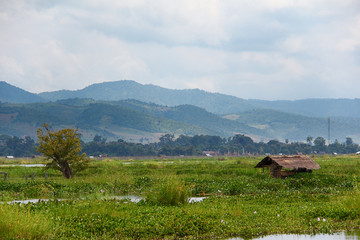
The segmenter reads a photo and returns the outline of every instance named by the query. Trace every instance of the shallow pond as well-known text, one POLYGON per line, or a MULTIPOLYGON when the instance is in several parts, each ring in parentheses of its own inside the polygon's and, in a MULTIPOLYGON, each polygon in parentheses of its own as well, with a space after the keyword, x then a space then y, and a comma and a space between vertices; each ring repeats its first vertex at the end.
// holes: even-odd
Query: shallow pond
POLYGON ((108 197, 111 199, 115 199, 113 198, 123 200, 125 199, 130 201, 131 202, 137 203, 141 201, 142 199, 143 201, 143 198, 138 196, 132 195, 124 195, 126 196, 122 196, 108 197))
MULTIPOLYGON (((340 232, 332 234, 320 234, 312 235, 292 234, 288 234, 270 235, 252 239, 253 240, 360 240, 360 231, 356 231, 352 232, 340 232)), ((241 238, 232 238, 228 240, 244 240, 241 238)))
MULTIPOLYGON (((127 199, 132 202, 137 203, 144 199, 145 198, 133 195, 127 195, 125 196, 119 196, 109 197, 110 199, 112 198, 119 199, 124 200, 122 199, 127 199)), ((194 203, 203 201, 206 197, 190 197, 188 200, 189 203, 194 203)))
POLYGON ((205 197, 190 197, 189 199, 189 203, 201 202, 202 201, 207 198, 205 197))
MULTIPOLYGON (((122 196, 116 196, 104 197, 104 199, 112 199, 127 200, 134 203, 137 203, 144 199, 144 198, 139 196, 133 195, 126 195, 122 196)), ((8 202, 6 203, 10 204, 14 204, 16 203, 25 204, 32 203, 45 202, 49 201, 49 199, 28 199, 24 200, 16 200, 8 202)), ((188 201, 190 202, 188 203, 194 203, 203 201, 206 197, 190 197, 188 201)), ((65 200, 67 199, 58 199, 56 200, 61 201, 65 200)), ((51 198, 50 201, 53 201, 51 198)))
POLYGON ((0 167, 43 167, 47 165, 43 164, 14 164, 8 165, 2 164, 4 165, 0 165, 0 167))

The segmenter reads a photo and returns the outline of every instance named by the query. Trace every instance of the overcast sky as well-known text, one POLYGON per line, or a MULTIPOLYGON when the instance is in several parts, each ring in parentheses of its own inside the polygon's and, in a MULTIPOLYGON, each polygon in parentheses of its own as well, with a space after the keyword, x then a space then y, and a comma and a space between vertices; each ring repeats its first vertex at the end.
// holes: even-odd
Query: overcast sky
POLYGON ((34 93, 64 89, 80 89, 92 84, 106 81, 133 80, 143 84, 152 84, 173 89, 199 88, 207 91, 228 94, 247 99, 268 99, 339 98, 360 98, 360 0, 183 0, 179 1, 163 0, 97 0, 58 0, 25 0, 0 0, 0 80, 34 93))

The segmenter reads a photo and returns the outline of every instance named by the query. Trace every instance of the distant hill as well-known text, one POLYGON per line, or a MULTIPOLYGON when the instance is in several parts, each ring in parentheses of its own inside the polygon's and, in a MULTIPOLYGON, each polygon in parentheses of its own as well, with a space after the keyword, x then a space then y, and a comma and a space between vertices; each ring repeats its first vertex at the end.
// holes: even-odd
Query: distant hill
POLYGON ((296 100, 292 101, 284 100, 273 101, 255 100, 248 100, 251 105, 255 109, 263 108, 264 109, 271 109, 289 113, 300 114, 305 116, 324 117, 353 117, 360 118, 360 99, 304 99, 302 100, 296 100))
POLYGON ((48 92, 40 93, 39 96, 52 101, 71 98, 91 98, 97 100, 114 101, 130 99, 135 99, 144 102, 168 106, 173 106, 189 104, 203 108, 210 112, 218 114, 242 111, 252 109, 252 108, 247 101, 236 97, 218 93, 212 93, 197 89, 181 90, 174 90, 152 85, 143 85, 134 81, 124 80, 123 81, 107 82, 91 85, 83 89, 74 91, 64 90, 52 92, 48 92))
MULTIPOLYGON (((267 109, 259 109, 221 116, 208 112, 201 108, 190 105, 182 105, 174 107, 164 106, 151 103, 146 103, 136 100, 120 100, 122 101, 106 102, 107 104, 118 105, 155 116, 174 120, 180 122, 198 126, 215 131, 219 136, 230 136, 239 133, 245 134, 252 137, 255 141, 275 139, 282 141, 286 139, 290 141, 305 141, 308 136, 316 137, 320 136, 327 139, 328 135, 328 118, 309 117, 267 109)), ((360 142, 360 118, 336 117, 338 118, 331 118, 331 140, 345 141, 345 137, 351 137, 355 141, 360 142)), ((60 101, 63 103, 81 105, 95 100, 87 99, 69 99, 60 101)))
MULTIPOLYGON (((231 119, 258 129, 264 131, 264 135, 269 135, 276 139, 284 140, 288 139, 291 141, 297 140, 298 141, 305 141, 308 136, 311 136, 315 138, 319 136, 326 138, 328 138, 328 118, 305 117, 305 116, 282 112, 274 110, 264 109, 259 109, 233 114, 225 115, 224 118, 231 119)), ((341 142, 345 141, 346 137, 350 137, 359 142, 360 140, 360 119, 353 119, 342 117, 344 118, 330 118, 330 137, 331 141, 337 139, 341 142)))
POLYGON ((31 93, 26 91, 22 89, 9 84, 3 81, 0 81, 0 102, 19 103, 29 103, 42 102, 46 101, 46 100, 36 94, 31 93))
POLYGON ((331 117, 335 116, 352 117, 360 118, 360 99, 311 99, 288 101, 279 100, 277 101, 255 100, 259 96, 254 96, 253 100, 247 100, 219 93, 212 93, 197 89, 178 90, 168 89, 153 85, 143 85, 134 81, 126 80, 121 81, 109 82, 94 84, 83 89, 74 91, 65 90, 40 93, 39 96, 52 101, 70 98, 90 98, 95 100, 114 101, 129 99, 135 99, 144 102, 168 106, 188 105, 192 105, 203 108, 209 112, 217 114, 227 114, 247 111, 255 109, 270 109, 307 116, 318 117, 331 117))
MULTIPOLYGON (((221 116, 208 112, 201 108, 190 105, 183 105, 172 107, 149 103, 145 103, 137 100, 105 101, 98 101, 91 99, 76 99, 60 100, 56 102, 27 104, 0 104, 0 134, 21 136, 28 135, 35 138, 36 130, 43 123, 51 124, 56 129, 71 127, 78 128, 84 140, 89 142, 96 135, 100 135, 111 140, 122 139, 135 142, 150 142, 155 141, 162 135, 166 133, 189 135, 217 135, 223 137, 228 137, 237 134, 244 134, 250 136, 256 141, 267 141, 273 139, 295 141, 305 141, 308 136, 327 138, 327 118, 320 118, 308 117, 266 109, 260 109, 221 116)), ((341 117, 331 119, 331 139, 344 142, 346 137, 351 137, 356 142, 360 142, 360 119, 341 117)))
POLYGON ((50 122, 57 126, 76 126, 82 129, 84 136, 88 139, 96 134, 111 138, 122 138, 136 141, 143 137, 154 140, 163 133, 186 134, 184 135, 205 134, 216 135, 227 137, 239 133, 247 135, 258 141, 262 140, 266 141, 272 139, 296 141, 304 141, 307 136, 321 136, 327 139, 327 118, 331 116, 331 139, 343 140, 347 137, 352 137, 355 141, 360 142, 360 99, 311 99, 288 101, 245 100, 235 97, 217 93, 211 93, 197 89, 187 90, 173 90, 151 85, 143 85, 133 81, 125 81, 108 82, 91 85, 83 89, 75 91, 66 90, 42 93, 38 95, 32 94, 4 82, 0 82, 0 102, 7 102, 24 103, 41 102, 45 100, 54 102, 21 105, 11 104, 1 104, 0 113, 0 133, 19 135, 35 135, 35 130, 42 122, 50 122))
POLYGON ((266 135, 264 136, 264 132, 260 130, 239 122, 234 121, 223 118, 220 116, 209 112, 204 109, 191 105, 183 105, 172 107, 163 106, 155 104, 150 104, 142 102, 135 100, 121 100, 123 101, 114 102, 112 103, 125 106, 160 117, 170 119, 181 122, 202 127, 217 132, 221 136, 231 136, 237 133, 239 133, 267 137, 271 136, 266 135))
MULTIPOLYGON (((130 141, 156 141, 161 135, 166 133, 189 135, 219 135, 224 136, 225 133, 219 132, 214 129, 208 128, 193 124, 189 122, 179 121, 142 111, 137 110, 130 106, 100 102, 95 102, 86 100, 77 99, 73 100, 66 100, 58 102, 27 104, 0 104, 0 134, 4 134, 20 136, 27 135, 35 138, 36 130, 43 123, 47 123, 51 125, 56 129, 68 127, 77 127, 86 141, 91 140, 96 134, 111 139, 122 139, 130 141)), ((229 128, 225 131, 228 135, 232 134, 229 128)), ((215 114, 214 117, 224 121, 215 114)), ((242 125, 234 122, 234 124, 242 125)))

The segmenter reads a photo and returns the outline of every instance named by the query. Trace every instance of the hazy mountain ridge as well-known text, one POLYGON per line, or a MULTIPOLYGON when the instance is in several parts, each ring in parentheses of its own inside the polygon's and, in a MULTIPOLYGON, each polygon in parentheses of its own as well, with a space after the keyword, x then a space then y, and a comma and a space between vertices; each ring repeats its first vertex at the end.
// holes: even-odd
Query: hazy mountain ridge
POLYGON ((256 108, 271 109, 289 113, 300 114, 300 115, 318 117, 351 117, 360 118, 360 99, 356 98, 357 99, 312 99, 292 100, 294 101, 286 100, 269 101, 261 100, 247 100, 256 108))
MULTIPOLYGON (((316 137, 321 136, 327 139, 328 137, 328 118, 309 117, 267 109, 258 109, 234 114, 226 115, 223 117, 237 121, 262 130, 268 135, 270 135, 276 139, 303 140, 303 141, 309 136, 316 137)), ((330 140, 333 141, 337 139, 340 141, 344 141, 346 137, 351 137, 358 140, 360 136, 360 119, 352 118, 353 119, 345 118, 330 118, 330 140)))
POLYGON ((107 101, 116 101, 130 99, 135 99, 144 102, 157 104, 167 106, 192 105, 203 108, 209 112, 217 114, 228 114, 242 112, 257 109, 270 109, 307 116, 318 117, 347 117, 360 118, 360 99, 314 99, 292 100, 278 100, 274 101, 251 99, 247 100, 232 96, 219 93, 212 93, 197 89, 173 90, 149 84, 144 85, 130 80, 121 80, 123 81, 107 82, 94 84, 79 90, 63 90, 51 92, 44 92, 37 95, 25 91, 4 82, 0 82, 0 101, 4 102, 27 103, 49 101, 53 101, 72 98, 84 98, 107 101), (28 100, 25 95, 37 96, 37 98, 28 100))
MULTIPOLYGON (((206 134, 224 136, 229 136, 239 133, 254 137, 258 140, 268 140, 272 139, 296 141, 304 141, 307 136, 321 136, 327 139, 327 117, 331 116, 331 140, 338 139, 343 142, 346 137, 351 137, 356 141, 360 140, 360 106, 360 99, 310 99, 291 101, 246 100, 222 94, 208 92, 196 89, 192 90, 172 90, 152 85, 143 85, 130 80, 95 84, 81 90, 73 91, 64 90, 55 92, 42 93, 40 96, 56 99, 66 97, 76 97, 71 99, 63 99, 52 102, 37 104, 1 104, 0 110, 0 133, 19 135, 34 135, 36 128, 43 122, 49 122, 59 127, 75 126, 83 129, 85 136, 90 137, 95 134, 116 138, 127 133, 127 137, 135 135, 139 137, 142 135, 157 138, 162 133, 170 133, 190 135, 197 134, 206 134), (212 108, 212 112, 198 105, 202 105, 212 108), (230 112, 222 116, 214 113, 230 112), (117 100, 123 98, 127 100, 117 100), (319 117, 310 117, 314 115, 319 117)), ((17 91, 9 91, 15 94, 26 95, 29 93, 3 82, 0 87, 13 88, 17 91)))
MULTIPOLYGON (((256 136, 256 140, 265 140, 274 139, 283 140, 288 139, 291 141, 304 141, 309 136, 318 137, 316 136, 328 137, 328 118, 321 118, 309 117, 267 109, 261 109, 253 110, 232 114, 222 116, 225 120, 221 120, 221 116, 217 115, 210 113, 203 109, 190 105, 182 105, 174 107, 163 106, 152 103, 146 103, 135 100, 120 100, 122 101, 108 102, 110 104, 119 105, 156 116, 160 117, 169 118, 178 121, 200 126, 209 129, 216 131, 220 134, 227 136, 237 132, 246 134, 253 137, 256 136), (237 125, 234 121, 238 121, 237 125)), ((346 137, 351 137, 355 140, 360 139, 360 119, 356 118, 331 118, 331 141, 335 140, 344 141, 346 137)), ((70 105, 73 100, 62 100, 62 102, 68 101, 70 105)), ((84 102, 89 102, 90 100, 83 99, 84 102)), ((79 99, 74 102, 82 100, 79 99)))
POLYGON ((212 93, 197 89, 173 90, 149 84, 140 84, 134 81, 126 80, 109 82, 94 84, 80 90, 72 91, 65 90, 53 92, 40 93, 39 96, 52 101, 69 98, 91 98, 97 100, 113 101, 129 99, 135 99, 144 102, 153 103, 170 106, 185 105, 187 104, 197 106, 215 114, 227 114, 246 111, 254 109, 272 109, 306 116, 321 117, 329 117, 340 116, 360 118, 360 99, 314 99, 292 100, 278 100, 272 101, 252 99, 247 100, 232 96, 219 93, 212 93))
POLYGON ((247 102, 248 101, 236 97, 218 93, 212 93, 197 89, 176 90, 164 88, 150 84, 148 85, 143 85, 134 81, 126 80, 100 83, 91 85, 83 89, 75 91, 62 90, 60 91, 39 93, 40 96, 51 101, 70 98, 91 98, 97 100, 114 101, 130 99, 135 99, 143 102, 154 103, 161 105, 173 106, 189 104, 203 108, 210 112, 217 113, 215 114, 222 113, 235 112, 252 109, 247 102))
POLYGON ((31 93, 26 91, 22 89, 9 84, 3 81, 0 81, 0 102, 19 103, 29 103, 40 102, 44 102, 48 101, 44 99, 36 94, 31 93))

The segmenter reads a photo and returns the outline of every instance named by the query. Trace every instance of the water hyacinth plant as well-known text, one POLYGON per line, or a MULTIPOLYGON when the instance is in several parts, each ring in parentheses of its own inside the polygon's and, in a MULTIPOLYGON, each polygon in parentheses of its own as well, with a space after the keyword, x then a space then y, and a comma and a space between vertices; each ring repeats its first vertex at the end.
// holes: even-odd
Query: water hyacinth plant
MULTIPOLYGON (((72 180, 64 179, 59 171, 49 170, 46 179, 42 168, 8 167, 0 169, 9 173, 7 181, 0 179, 0 214, 0 232, 10 232, 9 235, 0 235, 0 239, 161 239, 224 238, 239 237, 249 239, 264 235, 280 233, 332 233, 339 230, 346 231, 357 229, 360 225, 359 185, 360 181, 360 158, 356 156, 318 156, 313 158, 322 168, 311 173, 302 173, 283 179, 273 179, 268 172, 253 168, 262 158, 243 157, 216 159, 217 158, 173 159, 170 165, 167 160, 161 159, 134 160, 132 164, 123 164, 129 161, 114 158, 90 162, 89 168, 78 174, 72 180), (50 199, 61 199, 57 201, 43 201, 35 203, 6 205, 10 201, 32 198, 50 199), (206 197, 204 201, 188 203, 189 197, 206 197), (134 196, 144 200, 137 202, 130 201, 123 196, 134 196), (35 179, 25 179, 25 174, 30 175, 34 171, 35 179)), ((38 163, 44 163, 37 159, 33 159, 38 163)))

